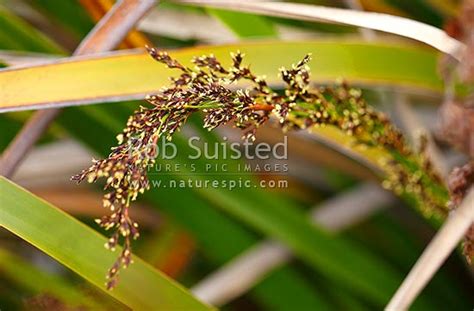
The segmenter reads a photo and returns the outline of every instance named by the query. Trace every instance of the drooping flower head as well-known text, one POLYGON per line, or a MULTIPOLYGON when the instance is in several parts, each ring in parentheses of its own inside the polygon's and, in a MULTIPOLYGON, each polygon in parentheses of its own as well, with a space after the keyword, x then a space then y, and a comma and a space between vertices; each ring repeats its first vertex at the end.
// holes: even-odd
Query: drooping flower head
MULTIPOLYGON (((407 147, 402 135, 391 123, 386 116, 372 109, 363 99, 361 91, 350 87, 345 83, 334 86, 311 86, 308 64, 311 58, 309 54, 289 69, 281 68, 280 75, 285 85, 284 93, 279 93, 271 89, 263 77, 256 76, 248 66, 243 65, 243 54, 239 52, 231 54, 231 65, 226 69, 213 55, 197 57, 192 60, 193 68, 185 66, 164 52, 149 47, 148 52, 155 60, 178 72, 177 76, 171 78, 171 85, 162 89, 158 93, 145 97, 151 107, 141 107, 128 119, 125 129, 117 136, 118 146, 114 147, 106 159, 94 161, 91 167, 71 178, 79 182, 85 179, 91 183, 102 177, 106 180, 103 204, 112 213, 97 220, 100 226, 113 232, 106 246, 112 250, 123 240, 123 249, 108 274, 107 288, 112 288, 116 285, 120 268, 126 267, 132 262, 131 241, 139 236, 138 226, 129 216, 130 204, 149 187, 146 170, 156 161, 158 138, 163 137, 170 140, 192 114, 199 111, 204 115, 204 127, 210 130, 229 122, 243 131, 242 139, 253 140, 259 127, 273 117, 284 131, 304 129, 315 126, 333 126, 354 137, 357 143, 372 147, 381 146, 403 157, 422 163, 407 147), (247 82, 250 86, 238 89, 237 82, 247 82)), ((425 190, 422 171, 407 171, 401 162, 388 161, 386 187, 394 190, 412 192, 426 201, 429 211, 444 212, 437 202, 429 200, 430 196, 425 190), (412 178, 413 174, 420 178, 412 178)), ((431 171, 427 174, 437 175, 431 171)))

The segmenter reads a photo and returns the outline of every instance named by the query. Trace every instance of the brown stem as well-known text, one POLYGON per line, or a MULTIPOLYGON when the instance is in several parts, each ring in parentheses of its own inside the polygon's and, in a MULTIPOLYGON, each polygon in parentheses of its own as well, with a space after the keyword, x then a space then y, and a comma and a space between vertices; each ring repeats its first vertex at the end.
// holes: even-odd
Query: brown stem
POLYGON ((250 109, 256 110, 267 111, 271 111, 275 108, 274 107, 273 105, 263 104, 257 104, 250 106, 250 109))
POLYGON ((0 175, 10 178, 13 174, 15 170, 36 141, 40 138, 41 134, 46 130, 49 125, 59 113, 61 109, 49 109, 47 110, 42 110, 35 113, 28 121, 3 153, 0 162, 0 175))
MULTIPOLYGON (((81 4, 95 22, 98 22, 113 6, 115 2, 114 0, 79 0, 81 4)), ((151 45, 151 43, 145 35, 140 32, 136 30, 131 30, 119 46, 119 48, 128 49, 140 47, 147 45, 151 45)))
MULTIPOLYGON (((96 25, 75 50, 74 55, 82 55, 108 51, 114 48, 125 38, 128 33, 145 14, 147 11, 155 5, 156 0, 120 0, 112 8, 96 25)), ((7 177, 11 177, 17 167, 31 148, 50 124, 60 112, 60 109, 50 109, 36 112, 28 121, 12 142, 7 148, 0 159, 0 175, 7 177)))

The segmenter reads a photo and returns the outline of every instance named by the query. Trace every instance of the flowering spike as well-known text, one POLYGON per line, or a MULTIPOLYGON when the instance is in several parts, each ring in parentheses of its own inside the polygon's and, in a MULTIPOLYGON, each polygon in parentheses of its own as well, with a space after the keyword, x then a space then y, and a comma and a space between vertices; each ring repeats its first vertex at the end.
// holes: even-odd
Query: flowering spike
MULTIPOLYGON (((280 68, 280 76, 287 86, 284 94, 277 93, 270 88, 264 78, 255 75, 248 66, 243 65, 243 54, 238 51, 232 54, 232 67, 225 69, 214 55, 195 57, 192 61, 196 68, 187 68, 163 51, 147 47, 150 56, 167 67, 180 70, 180 76, 172 78, 172 85, 162 89, 156 94, 146 96, 146 101, 151 104, 151 108, 141 107, 128 119, 125 129, 117 137, 119 145, 113 148, 109 156, 105 159, 93 162, 92 166, 71 178, 79 182, 85 179, 89 182, 94 182, 100 177, 105 177, 107 192, 104 196, 103 206, 112 210, 113 214, 101 218, 97 223, 103 228, 114 231, 106 246, 113 250, 122 238, 124 245, 119 257, 107 274, 107 288, 112 288, 117 284, 119 270, 131 263, 131 240, 139 237, 138 226, 129 216, 129 204, 148 188, 147 168, 155 163, 158 138, 163 137, 170 139, 195 111, 205 112, 204 127, 209 130, 230 122, 243 131, 243 139, 254 140, 258 128, 272 117, 277 119, 283 131, 303 129, 315 126, 334 126, 354 137, 358 144, 365 146, 382 146, 393 153, 401 155, 421 165, 422 161, 408 149, 400 132, 394 128, 385 115, 375 111, 364 102, 360 90, 351 88, 344 81, 333 87, 323 86, 316 88, 310 88, 310 73, 307 65, 311 58, 309 54, 289 69, 280 68), (249 89, 241 90, 229 87, 240 80, 246 80, 252 84, 249 89)), ((401 164, 393 160, 386 162, 388 177, 383 186, 398 193, 409 192, 422 199, 427 205, 425 212, 444 212, 439 203, 432 200, 425 186, 423 177, 427 172, 409 171, 401 164)), ((430 171, 429 176, 436 175, 430 171)))

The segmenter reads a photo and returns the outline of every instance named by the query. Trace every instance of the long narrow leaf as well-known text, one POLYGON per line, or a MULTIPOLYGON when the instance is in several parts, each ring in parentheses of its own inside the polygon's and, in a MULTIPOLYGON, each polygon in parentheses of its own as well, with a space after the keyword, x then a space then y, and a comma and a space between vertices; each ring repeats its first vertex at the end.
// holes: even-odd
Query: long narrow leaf
MULTIPOLYGON (((246 53, 246 61, 251 65, 254 72, 261 75, 266 75, 269 82, 275 84, 281 81, 277 75, 279 66, 289 66, 305 54, 312 53, 315 59, 310 63, 314 82, 333 82, 339 78, 348 79, 351 83, 380 84, 417 88, 439 92, 443 90, 443 85, 436 71, 436 52, 410 45, 398 44, 373 44, 338 40, 328 41, 247 43, 234 45, 199 47, 172 52, 173 56, 188 65, 193 56, 212 53, 222 60, 225 65, 229 64, 229 53, 238 50, 246 53)), ((65 106, 108 101, 120 101, 128 99, 143 98, 145 94, 152 93, 169 82, 168 77, 173 73, 141 51, 128 51, 105 54, 101 56, 78 57, 26 68, 8 68, 0 71, 0 112, 18 110, 65 106)))
MULTIPOLYGON (((4 178, 0 176, 0 195, 1 199, 0 218, 0 225, 43 251, 100 288, 105 290, 104 283, 104 273, 115 260, 115 254, 107 250, 103 246, 106 241, 104 237, 65 213, 4 178)), ((163 310, 167 309, 204 310, 210 310, 211 308, 198 301, 180 286, 138 258, 134 258, 135 263, 122 273, 120 285, 108 293, 134 310, 163 310)))
POLYGON ((179 0, 180 3, 193 4, 259 14, 312 21, 319 21, 349 25, 377 30, 398 35, 420 41, 456 58, 460 59, 460 51, 464 48, 463 44, 448 35, 440 29, 414 20, 386 14, 366 12, 294 3, 250 1, 220 0, 179 0))

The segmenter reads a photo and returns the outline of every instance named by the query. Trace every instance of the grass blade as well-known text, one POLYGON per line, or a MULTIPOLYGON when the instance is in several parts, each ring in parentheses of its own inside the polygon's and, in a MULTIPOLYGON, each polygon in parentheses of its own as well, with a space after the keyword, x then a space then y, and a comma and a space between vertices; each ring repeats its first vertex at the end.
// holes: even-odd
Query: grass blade
POLYGON ((450 37, 442 30, 435 27, 412 20, 396 16, 385 14, 365 12, 311 5, 292 3, 268 2, 261 2, 222 0, 179 0, 180 3, 200 5, 230 10, 296 19, 344 24, 387 32, 420 41, 456 58, 459 60, 461 50, 464 49, 464 45, 455 39, 450 37))
MULTIPOLYGON (((38 248, 100 288, 104 290, 104 273, 115 260, 115 254, 107 250, 103 246, 107 239, 70 216, 4 178, 0 176, 0 195, 1 199, 0 220, 0 225, 38 248)), ((151 267, 140 259, 135 257, 135 263, 128 269, 122 272, 121 282, 114 290, 107 293, 135 310, 191 309, 196 310, 210 310, 211 308, 198 301, 179 285, 151 267)))
MULTIPOLYGON (((187 65, 193 56, 212 53, 227 66, 229 62, 229 53, 238 50, 244 51, 247 60, 256 74, 267 76, 267 81, 274 84, 281 83, 277 75, 279 66, 289 66, 306 53, 313 53, 315 60, 310 63, 312 69, 314 82, 332 82, 339 78, 344 78, 355 84, 387 84, 395 86, 416 88, 439 92, 443 91, 443 84, 437 73, 437 55, 432 51, 409 45, 400 44, 349 42, 338 39, 301 42, 280 42, 244 43, 235 45, 211 46, 185 49, 170 54, 187 65)), ((168 78, 173 72, 154 61, 142 51, 113 52, 100 56, 86 56, 67 59, 27 68, 10 68, 0 71, 0 112, 19 110, 57 107, 99 102, 143 98, 146 94, 153 93, 162 86, 170 84, 168 78)))

